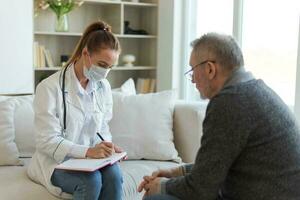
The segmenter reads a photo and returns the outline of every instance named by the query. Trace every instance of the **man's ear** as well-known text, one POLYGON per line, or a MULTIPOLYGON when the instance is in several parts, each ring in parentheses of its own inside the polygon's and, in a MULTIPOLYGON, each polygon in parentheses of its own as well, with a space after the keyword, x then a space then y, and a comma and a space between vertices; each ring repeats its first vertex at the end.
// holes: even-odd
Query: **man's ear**
POLYGON ((207 71, 208 77, 211 81, 214 77, 215 78, 217 72, 217 68, 216 63, 208 62, 207 65, 208 63, 207 71))

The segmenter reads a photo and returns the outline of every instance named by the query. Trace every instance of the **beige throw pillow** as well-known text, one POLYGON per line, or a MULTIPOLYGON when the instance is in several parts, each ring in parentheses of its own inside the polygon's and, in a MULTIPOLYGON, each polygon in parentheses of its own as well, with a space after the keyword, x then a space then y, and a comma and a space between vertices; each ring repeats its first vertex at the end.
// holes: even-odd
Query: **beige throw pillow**
POLYGON ((164 91, 164 92, 134 95, 128 95, 120 93, 113 93, 113 117, 109 124, 112 135, 113 142, 123 148, 128 154, 128 159, 140 159, 163 160, 172 160, 180 162, 177 151, 173 142, 173 122, 174 100, 173 101, 174 91, 164 91))
POLYGON ((15 106, 16 100, 12 99, 8 99, 0 102, 0 155, 0 165, 22 165, 22 163, 20 159, 19 158, 19 152, 17 148, 17 146, 14 140, 15 140, 15 130, 13 121, 14 119, 14 113, 13 111, 15 106))

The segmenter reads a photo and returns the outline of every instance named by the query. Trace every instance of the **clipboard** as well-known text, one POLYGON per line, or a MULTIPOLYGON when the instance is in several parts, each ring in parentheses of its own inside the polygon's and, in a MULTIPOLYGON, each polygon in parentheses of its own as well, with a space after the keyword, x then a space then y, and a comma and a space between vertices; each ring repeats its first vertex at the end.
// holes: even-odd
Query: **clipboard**
POLYGON ((109 165, 112 165, 122 159, 126 158, 127 153, 125 152, 121 152, 123 153, 115 153, 111 156, 106 158, 100 159, 88 159, 90 158, 84 159, 80 159, 72 158, 56 166, 55 169, 60 169, 73 171, 77 171, 92 172, 94 171, 102 168, 109 165))

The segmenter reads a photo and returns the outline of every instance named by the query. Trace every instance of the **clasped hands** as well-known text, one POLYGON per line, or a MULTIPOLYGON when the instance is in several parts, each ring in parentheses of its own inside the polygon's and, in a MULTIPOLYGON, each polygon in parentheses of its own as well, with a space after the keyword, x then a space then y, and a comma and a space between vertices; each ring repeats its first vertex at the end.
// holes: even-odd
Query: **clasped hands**
POLYGON ((144 176, 143 179, 138 188, 138 192, 142 192, 144 189, 145 191, 144 197, 147 196, 161 193, 161 181, 163 181, 163 179, 168 180, 165 178, 170 178, 180 176, 182 175, 182 172, 180 168, 178 167, 176 168, 167 169, 163 169, 156 171, 154 171, 151 176, 144 176))
POLYGON ((119 147, 111 142, 105 141, 104 141, 100 143, 95 145, 94 147, 91 147, 87 150, 86 157, 91 158, 97 158, 95 159, 101 158, 105 158, 110 156, 114 153, 120 153, 124 151, 119 147))

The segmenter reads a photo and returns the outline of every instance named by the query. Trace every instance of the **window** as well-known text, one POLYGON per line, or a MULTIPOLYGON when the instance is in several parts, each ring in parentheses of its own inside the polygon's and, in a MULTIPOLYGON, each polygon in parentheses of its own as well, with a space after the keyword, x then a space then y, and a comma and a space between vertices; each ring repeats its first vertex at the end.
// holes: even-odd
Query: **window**
MULTIPOLYGON (((297 60, 297 56, 300 8, 300 0, 279 0, 275 1, 271 0, 232 0, 228 1, 214 0, 197 0, 196 21, 197 21, 196 38, 208 32, 219 32, 227 34, 234 34, 238 37, 240 43, 244 54, 245 64, 246 69, 252 72, 256 78, 260 78, 264 80, 268 86, 272 88, 290 107, 294 107, 295 96, 297 60)), ((198 92, 190 84, 186 84, 186 99, 198 99, 198 92)), ((192 41, 195 37, 190 39, 192 41)))
POLYGON ((275 1, 271 0, 244 0, 243 17, 242 44, 242 48, 244 55, 246 69, 251 71, 255 77, 263 79, 290 107, 294 106, 296 79, 297 55, 298 37, 299 21, 300 1, 296 0, 279 0, 275 1))
POLYGON ((219 32, 231 35, 232 34, 233 24, 233 0, 228 0, 224 1, 220 0, 198 0, 197 11, 197 35, 198 37, 208 32, 219 32))
MULTIPOLYGON (((196 37, 190 38, 189 37, 189 42, 195 39, 208 32, 219 32, 231 35, 233 28, 233 0, 228 0, 224 1, 220 0, 195 0, 197 9, 195 10, 196 14, 196 34, 191 34, 196 37)), ((199 100, 199 93, 195 87, 190 81, 186 80, 188 82, 185 87, 186 91, 185 94, 185 98, 189 100, 195 100, 195 99, 199 100)), ((188 68, 185 69, 188 70, 188 68)))

